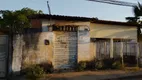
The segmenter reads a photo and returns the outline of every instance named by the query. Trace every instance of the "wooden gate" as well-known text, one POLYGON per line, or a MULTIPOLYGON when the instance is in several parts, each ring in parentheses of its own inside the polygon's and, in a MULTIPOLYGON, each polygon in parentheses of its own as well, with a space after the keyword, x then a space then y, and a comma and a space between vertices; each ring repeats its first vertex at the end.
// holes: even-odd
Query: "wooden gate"
POLYGON ((6 65, 7 61, 8 47, 8 36, 6 35, 0 35, 0 77, 6 77, 6 69, 7 63, 6 65))
POLYGON ((53 57, 54 61, 53 64, 55 69, 64 69, 73 68, 75 65, 77 61, 77 32, 67 32, 59 31, 61 32, 57 31, 59 32, 55 32, 55 35, 54 40, 55 38, 54 45, 54 53, 53 57))

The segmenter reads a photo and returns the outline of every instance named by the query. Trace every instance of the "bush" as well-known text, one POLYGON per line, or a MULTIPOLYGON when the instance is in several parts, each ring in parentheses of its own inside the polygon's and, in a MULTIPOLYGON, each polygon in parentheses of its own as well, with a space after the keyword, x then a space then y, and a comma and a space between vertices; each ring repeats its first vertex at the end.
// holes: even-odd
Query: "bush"
POLYGON ((45 73, 43 68, 37 65, 31 65, 28 69, 27 67, 26 73, 26 77, 30 80, 36 80, 42 77, 43 77, 44 73, 45 73))
POLYGON ((84 71, 86 68, 86 61, 82 61, 77 64, 77 69, 76 67, 77 71, 84 71))
POLYGON ((104 64, 102 60, 97 60, 95 66, 97 70, 103 69, 104 68, 104 64))
POLYGON ((102 70, 107 69, 122 69, 121 58, 117 57, 119 58, 109 58, 98 60, 95 59, 91 61, 83 61, 79 62, 76 69, 77 71, 90 70, 100 70, 104 69, 102 70))
POLYGON ((122 65, 120 61, 115 61, 114 63, 113 61, 112 68, 113 69, 122 69, 122 65))
POLYGON ((44 62, 38 65, 43 68, 46 73, 52 73, 54 71, 53 66, 51 62, 44 62))
POLYGON ((103 69, 111 69, 112 67, 112 63, 113 65, 114 59, 112 58, 108 58, 110 59, 103 59, 103 63, 104 63, 103 69))
POLYGON ((96 64, 96 60, 95 59, 91 61, 87 61, 86 64, 86 69, 89 70, 95 70, 96 66, 95 68, 96 64))

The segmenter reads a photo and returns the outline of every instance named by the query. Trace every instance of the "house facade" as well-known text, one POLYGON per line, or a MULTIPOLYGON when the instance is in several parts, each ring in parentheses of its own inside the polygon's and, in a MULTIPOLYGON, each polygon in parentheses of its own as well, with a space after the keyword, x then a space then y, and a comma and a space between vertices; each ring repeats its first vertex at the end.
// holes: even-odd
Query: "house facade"
POLYGON ((0 78, 5 78, 7 74, 7 70, 8 71, 7 69, 8 65, 8 55, 9 51, 8 53, 9 46, 8 41, 9 40, 8 35, 6 31, 0 29, 0 66, 1 64, 0 69, 0 78))
POLYGON ((113 21, 112 22, 110 21, 105 21, 102 20, 98 21, 91 23, 90 28, 90 38, 93 40, 90 42, 92 47, 91 49, 95 52, 92 53, 95 53, 96 59, 97 57, 99 58, 107 56, 113 58, 113 57, 117 57, 128 54, 129 55, 133 55, 137 56, 139 54, 137 48, 138 50, 137 45, 138 45, 137 42, 137 27, 136 25, 132 25, 128 23, 117 22, 113 21))
POLYGON ((32 19, 31 20, 32 28, 26 30, 24 34, 22 35, 16 35, 14 36, 13 45, 12 70, 13 72, 17 72, 19 71, 27 65, 32 64, 49 63, 53 65, 54 69, 67 69, 75 67, 76 64, 81 61, 89 61, 94 59, 95 58, 99 59, 104 58, 124 57, 122 56, 125 55, 133 55, 137 58, 139 54, 139 52, 137 46, 137 41, 138 43, 137 36, 137 24, 133 24, 124 22, 119 22, 111 21, 99 20, 95 18, 78 17, 70 16, 51 15, 47 15, 41 14, 43 15, 34 15, 28 18, 32 19))

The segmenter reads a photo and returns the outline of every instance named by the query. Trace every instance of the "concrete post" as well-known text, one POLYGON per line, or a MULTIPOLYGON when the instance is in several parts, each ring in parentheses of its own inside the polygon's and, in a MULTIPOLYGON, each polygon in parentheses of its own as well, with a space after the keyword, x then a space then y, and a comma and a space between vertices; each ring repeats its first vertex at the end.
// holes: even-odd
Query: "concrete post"
POLYGON ((111 38, 110 43, 110 58, 113 58, 113 38, 111 38))
POLYGON ((136 46, 137 50, 137 68, 139 65, 139 44, 137 42, 136 46))
POLYGON ((122 60, 122 64, 123 68, 124 66, 123 54, 123 42, 121 42, 121 47, 120 51, 121 49, 120 53, 122 60))

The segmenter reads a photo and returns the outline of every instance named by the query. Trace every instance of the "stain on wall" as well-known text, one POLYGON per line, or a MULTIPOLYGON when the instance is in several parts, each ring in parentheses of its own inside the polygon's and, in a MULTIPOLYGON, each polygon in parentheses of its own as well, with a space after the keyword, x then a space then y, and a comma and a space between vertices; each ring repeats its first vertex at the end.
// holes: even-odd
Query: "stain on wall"
POLYGON ((90 55, 90 36, 89 31, 79 30, 78 33, 78 62, 81 61, 87 61, 91 60, 91 56, 93 55, 90 55))
POLYGON ((55 69, 63 69, 67 68, 66 69, 70 68, 74 68, 75 64, 76 66, 77 60, 77 32, 73 32, 61 31, 54 31, 55 36, 54 37, 54 54, 53 56, 54 60, 53 64, 55 69))
MULTIPOLYGON (((84 31, 78 31, 77 35, 78 33, 77 37, 78 36, 77 54, 78 58, 77 57, 78 61, 77 59, 78 62, 81 61, 91 60, 92 56, 90 53, 90 35, 89 31, 85 31, 83 30, 87 27, 90 27, 90 22, 86 22, 76 21, 71 21, 57 20, 53 20, 50 22, 51 26, 53 24, 64 26, 65 25, 74 25, 79 27, 77 28, 81 28, 79 29, 84 31)), ((42 26, 45 27, 43 26, 48 26, 49 24, 49 21, 47 20, 42 20, 42 26)))
MULTIPOLYGON (((12 65, 14 71, 21 71, 19 70, 23 68, 28 64, 33 64, 31 63, 38 64, 39 64, 43 62, 48 62, 49 60, 53 64, 55 57, 54 59, 55 44, 54 46, 55 34, 57 33, 51 32, 39 32, 37 33, 33 33, 25 34, 21 36, 16 35, 13 42, 14 46, 13 64, 12 65), (45 45, 44 43, 44 40, 49 40, 49 45, 45 45)), ((60 25, 77 25, 79 27, 85 29, 82 31, 83 30, 78 31, 77 36, 77 49, 75 54, 77 54, 77 60, 78 62, 81 61, 91 60, 93 58, 94 54, 90 53, 90 36, 89 29, 87 32, 84 27, 85 26, 90 26, 90 22, 82 22, 64 21, 60 21, 54 20, 50 23, 60 25)), ((49 25, 49 21, 47 20, 42 20, 42 27, 47 27, 49 25)), ((69 60, 71 62, 72 62, 73 56, 71 56, 69 60)), ((76 46, 76 44, 72 42, 69 44, 73 44, 73 46, 76 46)), ((73 36, 71 33, 69 36, 73 36)), ((66 51, 68 51, 67 49, 66 51)), ((68 35, 68 32, 67 33, 68 35)), ((62 60, 62 57, 61 58, 62 60)))
POLYGON ((39 64, 43 62, 46 62, 51 61, 52 63, 53 53, 53 41, 52 43, 53 37, 53 33, 51 32, 40 32, 36 33, 33 33, 21 35, 17 35, 14 37, 13 44, 14 44, 13 47, 14 51, 13 52, 13 62, 12 67, 13 71, 19 71, 23 68, 27 66, 27 64, 39 64), (44 42, 44 40, 49 40, 49 45, 45 45, 44 42))

